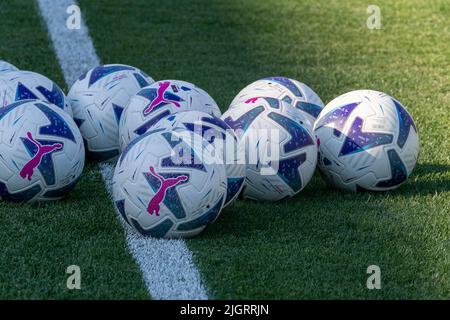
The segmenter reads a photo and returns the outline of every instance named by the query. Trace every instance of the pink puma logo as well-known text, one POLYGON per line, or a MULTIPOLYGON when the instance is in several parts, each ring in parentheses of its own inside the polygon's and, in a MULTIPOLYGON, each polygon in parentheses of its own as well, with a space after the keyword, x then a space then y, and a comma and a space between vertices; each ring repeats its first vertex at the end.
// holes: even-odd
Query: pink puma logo
POLYGON ((254 103, 260 98, 262 97, 254 97, 252 98, 251 98, 245 101, 246 104, 254 103))
POLYGON ((166 179, 157 173, 156 172, 153 166, 150 167, 150 173, 155 177, 162 183, 160 187, 154 196, 150 201, 147 207, 147 211, 151 216, 154 212, 159 217, 160 205, 164 200, 168 189, 177 185, 184 181, 188 181, 188 176, 184 175, 181 175, 175 178, 170 178, 166 179))
POLYGON ((164 98, 164 96, 165 92, 170 85, 170 81, 165 81, 167 82, 163 82, 159 83, 159 87, 157 91, 157 97, 152 101, 150 105, 147 106, 144 110, 144 115, 148 115, 154 108, 162 103, 170 104, 174 104, 178 109, 181 105, 177 102, 169 99, 164 98))
POLYGON ((40 164, 44 155, 52 152, 56 150, 62 149, 63 145, 60 143, 56 143, 52 145, 43 145, 34 139, 31 132, 27 132, 27 136, 30 141, 38 147, 38 151, 33 157, 22 169, 19 174, 24 179, 31 180, 35 170, 40 164))

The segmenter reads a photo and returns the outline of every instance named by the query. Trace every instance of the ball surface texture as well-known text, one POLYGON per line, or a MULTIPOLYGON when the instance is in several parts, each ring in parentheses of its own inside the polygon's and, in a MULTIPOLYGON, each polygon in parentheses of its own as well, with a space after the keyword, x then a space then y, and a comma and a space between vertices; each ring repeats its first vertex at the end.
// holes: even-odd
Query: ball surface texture
POLYGON ((238 164, 238 141, 233 129, 230 128, 224 121, 217 117, 200 111, 184 111, 168 116, 157 123, 154 127, 155 130, 161 128, 169 130, 177 130, 180 128, 191 131, 205 139, 212 147, 213 152, 221 158, 226 170, 227 178, 227 197, 225 202, 225 206, 231 203, 239 194, 243 187, 245 179, 245 164, 238 164))
POLYGON ((221 117, 230 127, 234 129, 240 144, 245 146, 239 148, 245 150, 246 177, 243 193, 244 198, 259 200, 275 201, 290 197, 301 191, 309 182, 314 172, 317 159, 317 146, 311 132, 309 125, 305 125, 305 117, 301 112, 284 102, 274 98, 259 98, 237 104, 235 108, 230 109, 221 117))
POLYGON ((78 125, 85 141, 88 156, 92 159, 101 161, 113 158, 119 154, 119 140, 118 136, 120 120, 125 107, 131 97, 135 94, 142 88, 154 82, 153 79, 140 70, 132 66, 117 64, 110 64, 96 67, 83 74, 72 86, 68 95, 69 101, 73 109, 74 119, 78 125))
POLYGON ((128 105, 125 110, 120 125, 120 143, 122 150, 135 138, 143 134, 163 118, 175 113, 185 111, 201 111, 220 117, 221 113, 219 108, 211 96, 204 90, 188 82, 177 80, 162 80, 144 88, 131 98, 128 105))
POLYGON ((4 107, 14 102, 23 100, 34 99, 38 99, 55 105, 66 112, 71 116, 73 115, 71 107, 62 89, 54 82, 43 75, 29 71, 12 71, 10 72, 0 73, 0 107, 4 107))
POLYGON ((340 96, 329 103, 320 114, 315 126, 315 134, 319 142, 319 157, 318 166, 325 180, 333 187, 350 191, 366 190, 381 191, 395 189, 404 182, 411 173, 417 161, 419 150, 419 138, 416 126, 411 116, 399 101, 384 93, 371 90, 356 90, 340 96))
POLYGON ((258 97, 275 98, 283 101, 299 110, 303 114, 307 121, 307 124, 312 128, 315 121, 321 110, 323 109, 324 105, 319 96, 308 86, 302 82, 284 77, 270 77, 258 80, 248 85, 238 93, 231 103, 229 108, 233 108, 238 104, 258 97))
POLYGON ((84 158, 85 152, 82 138, 78 128, 70 116, 59 108, 46 102, 38 100, 22 100, 14 103, 0 110, 0 198, 11 201, 24 202, 33 202, 59 199, 74 188, 82 173, 84 165, 84 158))
POLYGON ((216 159, 208 158, 208 153, 202 157, 203 151, 208 148, 206 141, 200 137, 200 144, 196 146, 191 140, 192 132, 181 129, 172 131, 164 130, 151 130, 129 144, 120 157, 115 170, 113 188, 113 194, 116 208, 125 221, 142 235, 158 238, 175 238, 195 236, 201 232, 217 218, 225 202, 227 191, 226 175, 224 166, 217 164, 216 159))

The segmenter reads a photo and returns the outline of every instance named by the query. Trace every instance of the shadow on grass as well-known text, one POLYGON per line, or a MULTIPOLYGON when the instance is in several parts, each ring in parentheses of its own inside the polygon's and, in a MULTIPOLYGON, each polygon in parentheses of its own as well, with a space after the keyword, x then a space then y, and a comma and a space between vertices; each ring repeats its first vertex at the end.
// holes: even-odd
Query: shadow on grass
MULTIPOLYGON (((419 298, 448 297, 448 271, 449 263, 445 258, 448 247, 445 242, 446 222, 441 219, 442 209, 439 204, 426 201, 425 196, 448 191, 448 165, 418 164, 413 176, 397 190, 391 192, 354 194, 331 190, 316 176, 308 187, 292 200, 278 203, 263 203, 239 201, 224 210, 220 219, 202 237, 188 241, 195 254, 214 296, 218 298, 370 298, 419 298), (383 273, 383 291, 369 291, 366 287, 366 268, 372 264, 380 265, 383 273)), ((385 57, 371 58, 372 68, 367 67, 365 42, 370 40, 357 20, 361 18, 351 5, 307 2, 301 4, 293 2, 282 3, 260 3, 236 2, 229 5, 214 5, 210 7, 212 16, 218 17, 218 24, 207 33, 223 31, 220 23, 230 26, 221 36, 235 34, 235 39, 229 39, 229 47, 236 51, 238 41, 243 45, 239 59, 242 68, 230 79, 241 88, 248 83, 264 76, 282 75, 306 82, 326 100, 349 90, 367 87, 383 88, 391 84, 375 80, 377 67, 386 64, 385 57), (338 17, 346 16, 345 22, 338 17), (359 62, 366 67, 358 68, 359 62)), ((227 100, 232 100, 236 85, 228 85, 227 100)), ((220 72, 210 79, 215 84, 220 72)), ((403 88, 414 94, 415 88, 403 88)), ((379 80, 385 75, 378 73, 379 80)))
POLYGON ((407 183, 407 187, 404 191, 400 189, 397 191, 407 194, 432 194, 450 191, 450 165, 442 164, 421 164, 419 163, 414 170, 410 180, 414 180, 407 183))
MULTIPOLYGON (((423 189, 418 196, 412 181, 393 192, 345 193, 327 188, 319 176, 315 176, 311 184, 292 200, 275 203, 260 203, 245 201, 237 201, 223 212, 221 218, 202 237, 189 241, 216 296, 222 298, 244 297, 253 298, 305 298, 309 299, 352 298, 418 298, 447 297, 448 281, 446 277, 448 265, 445 261, 447 246, 443 238, 435 239, 445 228, 445 221, 439 220, 425 202, 411 205, 406 198, 425 195, 423 189), (372 264, 380 266, 383 273, 383 291, 370 291, 365 287, 367 267, 372 264), (271 288, 263 288, 265 283, 271 283, 271 288)), ((448 190, 446 185, 432 180, 419 185, 425 185, 427 194, 448 190)))
MULTIPOLYGON (((382 192, 374 191, 360 191, 359 194, 376 198, 381 199, 388 197, 411 197, 431 195, 450 191, 450 165, 441 164, 417 164, 411 176, 401 185, 396 189, 382 192)), ((342 191, 328 187, 324 187, 327 189, 323 196, 326 196, 328 192, 335 193, 333 192, 342 193, 342 191)))

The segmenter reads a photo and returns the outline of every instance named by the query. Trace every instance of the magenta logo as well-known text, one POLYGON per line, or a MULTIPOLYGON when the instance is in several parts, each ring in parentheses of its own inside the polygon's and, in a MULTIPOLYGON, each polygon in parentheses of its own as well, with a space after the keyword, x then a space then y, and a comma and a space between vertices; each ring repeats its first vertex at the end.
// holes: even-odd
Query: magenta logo
POLYGON ((166 91, 170 85, 170 81, 167 81, 159 83, 159 87, 157 91, 157 96, 143 111, 144 115, 147 115, 152 112, 153 109, 158 106, 162 104, 172 104, 176 106, 178 109, 181 105, 176 101, 169 98, 169 99, 165 98, 165 95, 166 91))
POLYGON ((174 187, 180 183, 188 180, 188 176, 184 175, 181 175, 175 178, 167 178, 167 179, 160 175, 156 172, 153 166, 150 167, 150 172, 155 178, 159 180, 161 184, 159 188, 156 193, 150 201, 147 207, 147 211, 151 216, 154 212, 156 216, 159 216, 160 204, 165 200, 166 194, 168 189, 174 187))
POLYGON ((27 132, 27 137, 38 149, 37 153, 33 157, 22 169, 19 174, 24 179, 31 180, 35 170, 41 163, 43 156, 52 152, 58 150, 62 149, 63 145, 60 143, 56 143, 52 145, 43 145, 34 139, 31 132, 27 132))
POLYGON ((245 101, 246 104, 256 103, 256 101, 260 98, 262 97, 253 97, 245 101))

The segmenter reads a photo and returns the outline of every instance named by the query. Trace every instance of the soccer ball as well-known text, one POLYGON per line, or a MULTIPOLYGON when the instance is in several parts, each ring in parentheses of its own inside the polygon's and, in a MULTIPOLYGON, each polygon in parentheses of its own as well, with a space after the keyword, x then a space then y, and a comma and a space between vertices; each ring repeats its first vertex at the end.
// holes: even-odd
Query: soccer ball
POLYGON ((317 117, 324 106, 323 102, 317 94, 309 87, 305 84, 295 80, 283 77, 270 77, 258 80, 250 84, 239 92, 231 103, 229 108, 234 108, 238 104, 259 97, 264 97, 278 99, 283 101, 293 106, 302 112, 307 121, 307 124, 312 128, 317 117))
POLYGON ((271 98, 259 98, 237 104, 234 108, 228 110, 221 118, 234 130, 239 138, 239 144, 244 144, 246 169, 246 178, 243 193, 245 199, 277 201, 294 195, 304 188, 311 178, 314 172, 317 160, 317 146, 308 125, 305 125, 305 118, 301 112, 283 101, 271 98))
POLYGON ((14 71, 18 71, 19 69, 13 65, 3 60, 0 60, 0 73, 5 72, 14 71))
POLYGON ((234 133, 234 130, 229 127, 224 121, 217 117, 200 111, 186 111, 171 115, 159 121, 152 129, 159 129, 176 130, 180 128, 188 130, 203 137, 208 143, 212 145, 212 150, 223 160, 220 164, 224 164, 227 176, 227 195, 224 207, 231 203, 239 194, 243 187, 245 178, 245 165, 238 163, 238 148, 237 138, 234 133))
POLYGON ((119 158, 115 171, 113 182, 113 194, 116 208, 125 221, 137 230, 142 235, 160 238, 177 238, 194 236, 201 232, 217 218, 224 204, 226 198, 227 188, 226 175, 224 166, 217 163, 218 159, 211 157, 209 152, 202 153, 210 147, 204 139, 198 136, 200 143, 195 143, 190 139, 193 135, 189 130, 178 128, 173 131, 159 129, 150 131, 134 140, 128 146, 119 158))
POLYGON ((142 88, 154 82, 153 79, 138 69, 130 66, 118 64, 112 64, 95 67, 84 74, 72 85, 68 97, 73 109, 75 122, 77 123, 83 136, 89 156, 93 159, 101 161, 113 158, 119 154, 119 149, 118 128, 122 113, 130 98, 142 88))
POLYGON ((0 108, 8 105, 16 101, 32 99, 37 99, 48 102, 60 108, 72 116, 72 110, 66 99, 65 94, 57 84, 48 78, 38 73, 27 71, 13 71, 11 72, 0 73, 0 108))
POLYGON ((322 111, 315 125, 315 133, 320 144, 319 168, 324 178, 331 186, 350 191, 356 191, 365 189, 379 191, 394 189, 404 182, 411 173, 417 161, 419 150, 419 138, 417 129, 412 118, 400 102, 385 93, 369 90, 356 90, 340 96, 329 103, 322 111))
POLYGON ((84 147, 81 135, 76 125, 70 116, 59 108, 46 102, 38 100, 23 100, 11 104, 0 110, 0 198, 11 201, 24 202, 34 202, 60 199, 67 193, 74 188, 83 170, 84 164, 84 147))
POLYGON ((206 92, 200 88, 188 82, 176 80, 162 80, 144 88, 131 98, 122 118, 119 131, 120 143, 122 150, 135 138, 143 134, 161 119, 173 113, 190 110, 202 111, 220 117, 221 113, 219 108, 211 96, 206 92))

